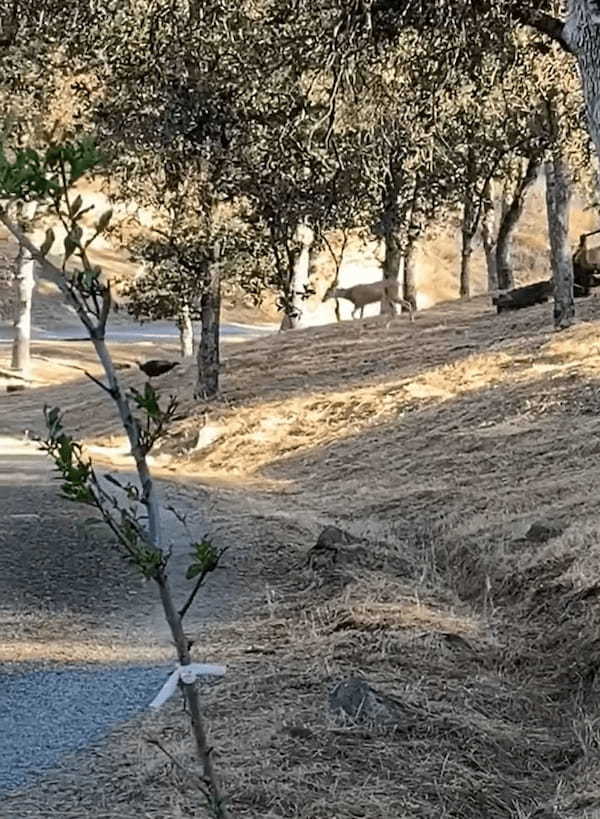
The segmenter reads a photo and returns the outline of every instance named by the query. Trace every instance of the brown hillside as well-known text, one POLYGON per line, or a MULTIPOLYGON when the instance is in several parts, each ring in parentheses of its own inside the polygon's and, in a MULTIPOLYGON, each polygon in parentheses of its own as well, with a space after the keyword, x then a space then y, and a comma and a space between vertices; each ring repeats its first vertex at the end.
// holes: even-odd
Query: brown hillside
MULTIPOLYGON (((460 240, 458 219, 451 224, 437 227, 419 244, 416 263, 419 308, 423 309, 458 297, 459 246, 460 240)), ((539 184, 530 192, 515 238, 513 257, 517 284, 524 284, 549 277, 549 261, 543 185, 539 184)), ((345 287, 361 282, 375 281, 382 277, 383 250, 381 243, 358 232, 353 232, 342 257, 339 282, 345 287)), ((313 254, 310 285, 317 293, 305 302, 302 323, 307 326, 326 324, 335 321, 334 301, 322 302, 322 297, 335 276, 335 266, 329 250, 324 248, 313 254)), ((76 323, 76 318, 64 304, 54 284, 41 275, 34 298, 34 324, 47 329, 62 323, 76 323)), ((268 294, 260 308, 254 307, 246 296, 234 289, 224 295, 224 317, 226 321, 259 322, 278 322, 282 316, 276 310, 274 297, 268 294)), ((95 244, 91 259, 112 276, 125 279, 135 275, 138 268, 132 263, 126 250, 114 247, 107 243, 95 244)), ((5 233, 0 230, 0 321, 12 319, 12 298, 10 290, 10 267, 16 251, 13 245, 7 245, 5 233)), ((597 228, 597 218, 592 210, 584 210, 582 202, 575 198, 571 216, 571 238, 575 247, 580 234, 597 228)), ((487 292, 487 276, 482 248, 476 243, 472 264, 473 294, 481 294, 487 292)), ((93 217, 107 209, 110 203, 97 182, 80 186, 86 205, 94 205, 93 217)), ((152 215, 131 203, 116 209, 115 219, 127 224, 133 212, 145 225, 152 224, 152 215)), ((335 253, 339 253, 341 238, 333 233, 329 239, 335 253)), ((348 302, 340 301, 342 318, 350 318, 351 306, 348 302)), ((378 304, 366 307, 365 316, 378 314, 378 304)))
MULTIPOLYGON (((596 733, 599 655, 597 474, 600 401, 600 300, 578 302, 580 324, 560 334, 551 333, 549 305, 497 318, 480 298, 464 303, 443 304, 419 314, 416 321, 372 319, 289 333, 230 349, 225 361, 222 399, 210 408, 193 403, 191 377, 171 373, 163 379, 164 392, 177 391, 186 414, 164 448, 176 460, 162 468, 206 508, 218 542, 244 548, 246 572, 266 591, 254 601, 252 615, 197 635, 203 652, 228 662, 227 680, 204 696, 235 816, 287 819, 423 817, 584 819, 600 809, 600 769, 596 733), (360 676, 393 697, 403 717, 391 725, 361 721, 339 724, 328 711, 327 697, 339 679, 360 676), (320 528, 331 522, 351 532, 359 542, 340 550, 336 563, 309 569, 305 557, 320 528)), ((180 753, 186 723, 173 705, 157 724, 150 719, 119 735, 73 790, 45 792, 43 805, 70 819, 95 806, 101 792, 106 816, 189 815, 196 796, 176 787, 178 774, 157 752, 139 751, 138 731, 160 730, 172 753, 180 753), (144 788, 133 791, 127 777, 116 777, 124 758, 135 754, 143 768, 144 788)), ((96 444, 119 444, 114 420, 93 385, 78 381, 2 398, 0 424, 15 431, 47 401, 68 407, 67 423, 96 444)), ((140 375, 123 371, 127 382, 140 382, 140 375)))

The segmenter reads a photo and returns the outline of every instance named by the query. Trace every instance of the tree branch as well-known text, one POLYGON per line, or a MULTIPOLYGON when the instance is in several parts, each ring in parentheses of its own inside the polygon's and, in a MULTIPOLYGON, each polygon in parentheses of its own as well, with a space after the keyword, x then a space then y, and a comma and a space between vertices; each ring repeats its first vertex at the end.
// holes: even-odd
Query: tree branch
POLYGON ((196 781, 196 783, 206 799, 210 801, 210 793, 203 784, 199 783, 196 776, 181 763, 158 739, 147 737, 146 742, 157 747, 168 757, 175 767, 179 769, 185 776, 187 781, 196 781))
POLYGON ((112 295, 110 286, 108 286, 103 290, 102 297, 102 305, 99 318, 98 328, 104 337, 106 326, 112 302, 112 295))
POLYGON ((524 25, 534 28, 539 32, 549 37, 560 44, 563 49, 569 53, 572 53, 572 49, 564 37, 564 24, 562 20, 539 10, 526 6, 524 7, 518 2, 514 4, 512 11, 515 19, 524 25))
POLYGON ((2 32, 0 36, 0 47, 4 48, 10 46, 16 41, 19 25, 18 17, 19 5, 19 0, 13 0, 12 9, 10 15, 5 23, 4 23, 2 32))
POLYGON ((223 554, 227 551, 227 547, 223 547, 218 554, 215 563, 209 568, 203 569, 198 578, 193 589, 192 590, 186 601, 178 613, 180 619, 182 620, 193 602, 199 590, 208 574, 215 570, 218 566, 223 554))
POLYGON ((84 371, 84 374, 92 381, 102 389, 108 393, 112 397, 114 397, 114 394, 111 388, 107 386, 98 379, 93 376, 92 374, 87 371, 84 371))

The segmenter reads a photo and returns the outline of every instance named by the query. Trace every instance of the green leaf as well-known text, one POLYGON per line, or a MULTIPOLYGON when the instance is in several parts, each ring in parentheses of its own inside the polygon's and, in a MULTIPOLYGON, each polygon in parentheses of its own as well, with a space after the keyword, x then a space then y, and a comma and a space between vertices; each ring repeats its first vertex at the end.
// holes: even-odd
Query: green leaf
POLYGON ((218 566, 219 555, 216 550, 211 541, 204 537, 200 542, 193 544, 193 550, 192 555, 199 566, 205 571, 212 571, 218 566))
POLYGON ((100 217, 97 223, 96 228, 97 233, 101 233, 105 231, 109 224, 112 218, 113 214, 112 208, 103 213, 100 217))
POLYGON ((40 248, 40 252, 44 257, 47 255, 55 241, 55 236, 54 232, 51 228, 47 228, 44 241, 40 248))
POLYGON ((192 579, 198 575, 202 572, 203 568, 201 564, 196 563, 189 566, 187 570, 185 575, 188 580, 192 579))
POLYGON ((81 195, 78 195, 75 200, 71 203, 70 212, 71 216, 76 216, 81 209, 83 202, 81 195))
POLYGON ((69 259, 73 254, 77 248, 77 244, 73 240, 70 235, 67 235, 64 240, 65 257, 65 261, 69 259))

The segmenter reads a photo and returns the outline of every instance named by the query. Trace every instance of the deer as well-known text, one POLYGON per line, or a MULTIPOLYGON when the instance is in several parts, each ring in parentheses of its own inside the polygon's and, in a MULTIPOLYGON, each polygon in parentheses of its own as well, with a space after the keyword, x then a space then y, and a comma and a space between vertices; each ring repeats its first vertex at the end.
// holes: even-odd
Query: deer
POLYGON ((399 304, 409 312, 411 321, 414 321, 413 311, 414 307, 410 302, 400 297, 399 292, 398 282, 392 279, 386 279, 368 284, 358 284, 348 288, 339 288, 334 284, 328 289, 323 298, 323 302, 332 298, 349 300, 353 305, 352 318, 356 318, 356 313, 360 310, 360 316, 362 320, 365 306, 381 301, 386 296, 393 304, 399 304))

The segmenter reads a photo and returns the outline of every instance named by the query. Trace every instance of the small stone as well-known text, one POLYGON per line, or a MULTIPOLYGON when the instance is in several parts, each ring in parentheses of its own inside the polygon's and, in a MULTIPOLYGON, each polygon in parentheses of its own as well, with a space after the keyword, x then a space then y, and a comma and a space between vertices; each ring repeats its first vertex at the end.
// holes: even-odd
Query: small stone
POLYGON ((316 549, 336 549, 340 546, 349 544, 353 542, 352 536, 347 532, 335 526, 327 525, 321 532, 318 537, 317 542, 313 548, 316 549))
POLYGON ((328 525, 319 534, 316 544, 308 550, 306 564, 313 569, 330 567, 336 561, 338 554, 340 548, 357 542, 355 538, 349 533, 333 525, 328 525))
POLYGON ((564 528, 558 524, 551 521, 535 521, 529 528, 525 535, 526 540, 536 543, 544 543, 553 538, 560 536, 563 532, 564 528))
POLYGON ((329 705, 332 711, 338 715, 349 718, 355 721, 372 721, 380 723, 390 723, 405 722, 403 711, 399 703, 386 695, 378 692, 369 685, 365 680, 358 678, 351 678, 337 684, 329 695, 329 705))
POLYGON ((293 725, 287 727, 287 731, 291 737, 299 739, 309 739, 313 737, 313 732, 309 729, 303 726, 293 725))

